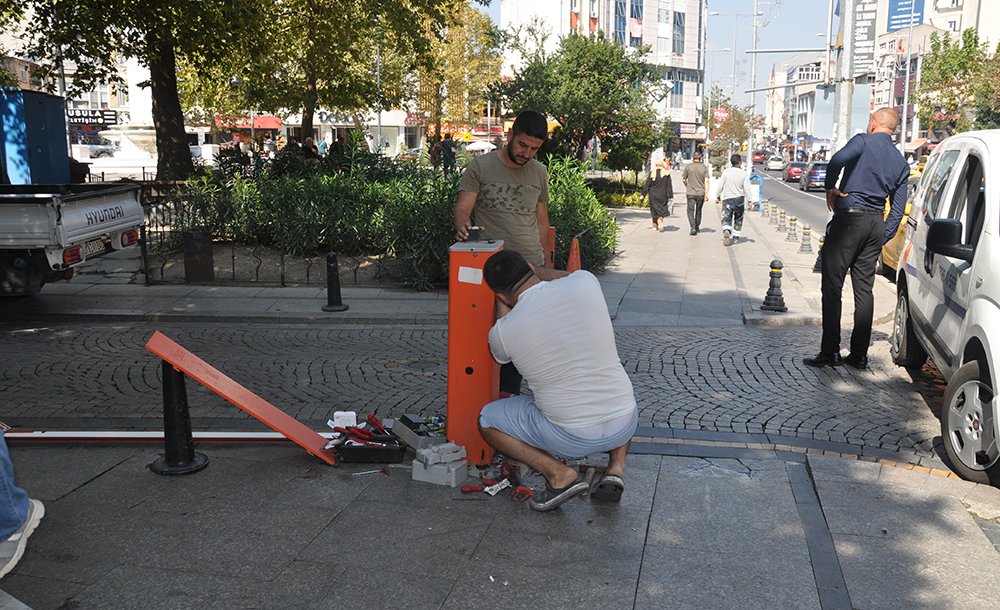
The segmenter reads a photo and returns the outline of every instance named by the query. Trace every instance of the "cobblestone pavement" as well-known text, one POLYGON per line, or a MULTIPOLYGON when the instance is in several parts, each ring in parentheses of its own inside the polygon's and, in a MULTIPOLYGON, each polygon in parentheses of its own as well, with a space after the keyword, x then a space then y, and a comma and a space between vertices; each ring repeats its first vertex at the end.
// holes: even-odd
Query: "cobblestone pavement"
MULTIPOLYGON (((334 410, 355 410, 390 418, 408 412, 431 414, 444 412, 446 388, 446 331, 440 328, 370 327, 310 328, 305 326, 214 324, 59 324, 40 326, 6 324, 0 340, 4 362, 0 376, 0 396, 4 397, 0 418, 14 426, 44 429, 162 429, 162 412, 159 361, 142 346, 157 328, 236 380, 300 420, 320 430, 334 410)), ((616 330, 620 356, 632 380, 640 408, 640 425, 692 430, 765 434, 842 443, 933 456, 939 432, 937 410, 944 390, 939 374, 929 366, 913 377, 890 362, 885 334, 877 334, 871 351, 872 369, 862 373, 849 368, 815 370, 802 365, 801 359, 817 341, 818 328, 629 328, 616 330)), ((263 430, 263 425, 190 380, 187 389, 195 429, 263 430)))

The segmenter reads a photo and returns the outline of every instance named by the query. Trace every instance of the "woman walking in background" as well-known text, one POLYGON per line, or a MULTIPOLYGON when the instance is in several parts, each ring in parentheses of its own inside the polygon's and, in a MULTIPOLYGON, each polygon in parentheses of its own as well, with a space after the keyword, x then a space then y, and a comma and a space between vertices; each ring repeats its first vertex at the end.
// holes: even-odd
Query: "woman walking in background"
POLYGON ((664 159, 656 163, 653 171, 647 179, 641 191, 642 199, 648 195, 652 219, 652 227, 656 230, 662 230, 660 224, 664 218, 671 215, 673 192, 672 183, 669 170, 669 161, 664 159))

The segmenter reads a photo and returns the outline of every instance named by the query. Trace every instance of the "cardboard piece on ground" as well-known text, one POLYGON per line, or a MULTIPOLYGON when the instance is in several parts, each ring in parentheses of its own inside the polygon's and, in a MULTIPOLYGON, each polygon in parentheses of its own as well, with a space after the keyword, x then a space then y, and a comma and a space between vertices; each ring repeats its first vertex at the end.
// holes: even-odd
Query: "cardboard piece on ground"
POLYGON ((332 450, 324 448, 327 443, 327 439, 233 380, 157 330, 146 344, 147 349, 168 362, 180 371, 299 445, 309 453, 334 466, 336 459, 332 450))

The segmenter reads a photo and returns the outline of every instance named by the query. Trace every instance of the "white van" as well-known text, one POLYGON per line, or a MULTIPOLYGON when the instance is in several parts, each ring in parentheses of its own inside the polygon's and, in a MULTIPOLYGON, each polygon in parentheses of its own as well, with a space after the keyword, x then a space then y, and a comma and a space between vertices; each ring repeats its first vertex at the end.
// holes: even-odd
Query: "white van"
POLYGON ((968 132, 948 138, 933 151, 917 188, 909 218, 909 236, 901 255, 897 279, 897 303, 890 349, 895 363, 909 367, 920 367, 929 355, 948 381, 941 414, 942 436, 946 452, 954 470, 965 479, 1000 486, 1000 453, 997 446, 998 428, 996 392, 1000 370, 1000 168, 1000 130, 968 132))

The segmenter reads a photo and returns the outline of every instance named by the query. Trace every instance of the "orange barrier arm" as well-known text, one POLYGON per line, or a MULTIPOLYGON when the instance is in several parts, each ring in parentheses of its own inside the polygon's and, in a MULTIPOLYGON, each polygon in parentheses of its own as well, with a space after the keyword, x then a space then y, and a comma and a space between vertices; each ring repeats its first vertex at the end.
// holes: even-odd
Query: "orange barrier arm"
POLYGON ((310 454, 332 465, 336 465, 336 459, 332 449, 324 449, 327 439, 276 407, 272 405, 201 359, 157 330, 147 343, 146 348, 183 373, 291 440, 303 448, 310 454))

